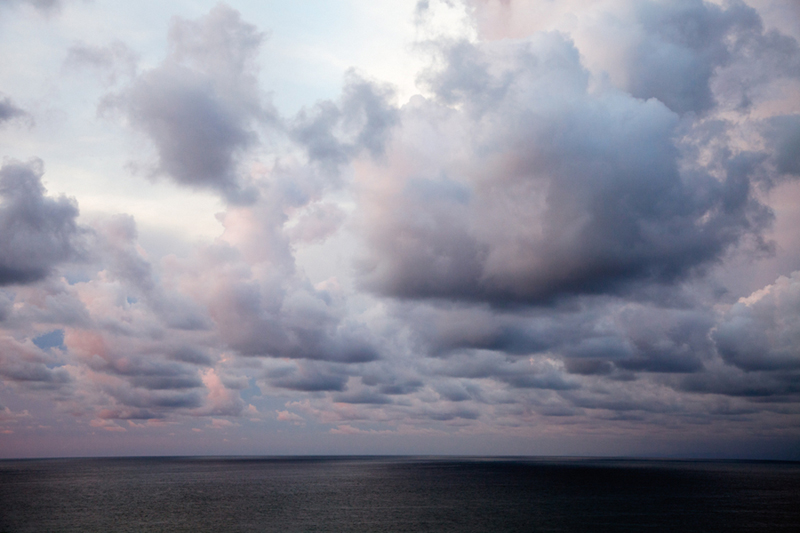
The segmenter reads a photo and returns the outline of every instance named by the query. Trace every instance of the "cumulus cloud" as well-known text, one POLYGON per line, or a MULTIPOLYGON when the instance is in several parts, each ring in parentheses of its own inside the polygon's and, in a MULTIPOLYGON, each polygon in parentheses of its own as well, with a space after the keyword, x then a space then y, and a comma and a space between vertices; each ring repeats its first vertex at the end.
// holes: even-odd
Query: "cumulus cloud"
POLYGON ((261 176, 265 184, 260 190, 258 200, 247 206, 231 206, 219 218, 225 228, 222 236, 212 245, 199 247, 189 259, 172 261, 172 275, 182 287, 183 292, 206 309, 222 341, 239 355, 358 363, 379 358, 376 338, 357 317, 349 316, 346 299, 322 286, 316 288, 296 265, 293 250, 293 243, 319 242, 336 230, 343 216, 339 208, 319 201, 331 184, 314 171, 287 165, 273 169, 261 176), (289 214, 303 213, 289 226, 289 214))
POLYGON ((789 277, 782 276, 774 283, 737 302, 727 313, 715 330, 713 336, 722 357, 728 362, 746 371, 761 370, 800 369, 800 272, 795 272, 789 277))
POLYGON ((0 285, 31 283, 45 278, 57 265, 77 257, 80 253, 81 230, 77 224, 78 208, 75 200, 64 196, 53 198, 45 195, 46 191, 41 181, 44 170, 41 160, 32 160, 26 163, 11 160, 5 162, 0 170, 0 230, 0 285))
POLYGON ((464 41, 444 49, 445 67, 426 76, 439 101, 418 97, 402 109, 402 125, 387 150, 387 164, 375 164, 363 172, 361 204, 362 225, 369 247, 360 265, 365 286, 379 293, 407 298, 440 298, 498 302, 545 303, 566 295, 625 292, 641 284, 678 282, 714 263, 746 234, 758 234, 771 221, 769 211, 752 196, 747 159, 731 159, 720 180, 702 168, 682 169, 681 153, 676 143, 678 116, 655 99, 645 101, 615 90, 589 92, 589 74, 581 65, 577 49, 559 34, 544 34, 525 40, 476 45, 464 41))
POLYGON ((266 263, 252 266, 244 262, 236 250, 229 247, 217 246, 204 251, 203 267, 185 272, 183 282, 197 300, 204 303, 221 337, 227 345, 242 355, 349 362, 361 362, 377 359, 378 353, 369 334, 358 322, 343 316, 344 310, 339 302, 323 290, 317 290, 307 281, 293 275, 282 277, 266 263))
MULTIPOLYGON (((765 30, 759 11, 741 1, 722 3, 699 0, 664 1, 600 0, 593 2, 539 2, 535 0, 482 0, 472 2, 478 25, 488 38, 523 37, 542 30, 568 31, 579 46, 588 66, 593 72, 607 76, 618 87, 638 98, 656 98, 677 113, 706 113, 721 104, 733 108, 747 108, 763 97, 763 86, 780 79, 797 78, 800 55, 796 39, 772 29, 765 30)), ((784 10, 791 16, 791 8, 772 6, 779 12, 784 10)))
POLYGON ((699 113, 711 109, 715 104, 709 82, 715 70, 729 63, 731 59, 731 49, 746 46, 743 41, 751 41, 761 34, 761 23, 756 11, 742 3, 731 3, 726 8, 697 0, 685 0, 678 2, 644 2, 637 6, 637 17, 640 22, 643 35, 631 57, 627 69, 628 79, 626 87, 634 97, 646 98, 656 97, 671 109, 680 112, 693 111, 699 113))
POLYGON ((383 155, 386 143, 392 128, 398 121, 398 111, 390 102, 394 95, 391 86, 381 85, 361 78, 351 70, 346 76, 345 83, 339 102, 325 101, 319 102, 310 110, 303 109, 295 118, 290 129, 292 137, 306 148, 310 160, 331 169, 347 162, 362 151, 366 151, 375 158, 383 155))
POLYGON ((274 121, 272 108, 264 102, 257 81, 257 72, 254 61, 265 35, 249 24, 242 21, 238 12, 221 3, 198 21, 174 18, 169 33, 169 55, 159 66, 142 72, 126 90, 112 98, 110 102, 124 110, 132 125, 144 133, 155 145, 158 160, 153 170, 155 174, 167 176, 184 186, 215 190, 234 203, 251 202, 257 194, 246 178, 239 165, 246 151, 258 142, 257 125, 274 121))

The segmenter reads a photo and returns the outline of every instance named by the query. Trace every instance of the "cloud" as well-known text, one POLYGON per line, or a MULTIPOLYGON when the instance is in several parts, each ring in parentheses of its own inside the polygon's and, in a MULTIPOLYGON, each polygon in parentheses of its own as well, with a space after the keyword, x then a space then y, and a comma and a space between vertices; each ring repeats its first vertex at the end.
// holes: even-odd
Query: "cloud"
POLYGON ((771 118, 768 122, 765 138, 775 147, 775 162, 778 172, 800 178, 800 115, 785 115, 771 118))
POLYGON ((6 96, 2 96, 0 99, 0 125, 15 119, 26 117, 29 115, 24 110, 18 107, 12 102, 10 98, 6 96))
POLYGON ((332 398, 334 402, 353 404, 365 404, 380 405, 393 403, 392 402, 391 398, 387 395, 382 394, 367 390, 363 390, 359 391, 351 391, 334 394, 332 398))
POLYGON ((197 417, 207 412, 231 414, 242 410, 237 405, 238 392, 233 390, 227 398, 214 379, 206 379, 209 369, 200 372, 197 366, 207 367, 217 361, 209 353, 210 321, 195 303, 175 291, 173 286, 159 277, 160 272, 144 256, 136 241, 136 228, 130 216, 95 219, 95 230, 87 234, 84 244, 86 248, 80 268, 87 279, 70 283, 65 279, 50 278, 30 287, 18 286, 6 294, 13 303, 2 324, 17 335, 30 338, 28 350, 10 353, 2 374, 9 381, 41 382, 40 389, 53 376, 69 377, 69 390, 60 384, 56 390, 72 392, 59 398, 77 412, 94 411, 100 418, 135 419, 165 418, 176 411, 197 417))
POLYGON ((176 329, 191 330, 202 330, 210 328, 210 322, 204 311, 189 299, 175 291, 169 290, 157 281, 153 266, 143 255, 137 241, 138 235, 134 219, 127 215, 117 215, 98 220, 95 224, 96 228, 94 248, 94 252, 100 255, 104 271, 108 277, 125 284, 127 290, 126 299, 140 300, 148 305, 165 326, 176 329))
POLYGON ((393 134, 385 162, 364 166, 360 183, 360 224, 368 246, 359 266, 363 285, 380 294, 404 298, 426 298, 530 304, 548 303, 565 296, 585 294, 621 294, 649 284, 672 284, 700 273, 748 235, 759 235, 771 220, 769 210, 755 199, 749 180, 757 160, 743 156, 724 163, 721 180, 700 166, 688 167, 676 142, 680 118, 655 99, 644 101, 617 90, 589 91, 589 78, 572 43, 559 34, 539 34, 527 40, 477 44, 461 42, 443 49, 443 67, 425 76, 437 98, 433 100, 416 97, 402 109, 401 128, 393 134))
POLYGON ((0 247, 0 285, 21 284, 30 283, 44 279, 57 265, 79 257, 82 231, 77 224, 78 208, 75 200, 64 196, 56 198, 45 196, 46 191, 41 182, 43 163, 35 159, 25 163, 11 160, 5 162, 0 170, 0 247))
POLYGON ((308 208, 297 220, 297 222, 287 230, 288 237, 294 243, 299 243, 306 244, 323 242, 337 231, 346 218, 345 212, 335 204, 331 203, 315 203, 308 208))
POLYGON ((335 169, 363 151, 374 157, 382 156, 391 130, 397 123, 399 118, 397 109, 390 103, 395 94, 391 86, 383 85, 363 79, 352 70, 347 73, 342 94, 338 103, 327 100, 318 103, 310 110, 302 109, 295 118, 289 130, 292 138, 306 148, 310 160, 330 169, 335 169))
POLYGON ((748 408, 756 412, 766 409, 780 409, 780 404, 795 404, 800 398, 800 373, 793 371, 755 371, 751 370, 743 371, 737 368, 728 366, 714 368, 713 371, 688 375, 678 382, 676 388, 682 391, 704 394, 711 394, 745 399, 751 402, 748 408))
POLYGON ((133 78, 136 74, 138 59, 137 54, 121 41, 115 41, 106 46, 98 46, 80 42, 73 45, 69 48, 64 64, 68 69, 77 69, 90 68, 104 73, 106 83, 115 84, 119 78, 133 78))
POLYGON ((43 12, 48 12, 60 9, 62 4, 62 0, 0 0, 0 7, 5 5, 9 6, 22 5, 29 5, 43 12))
POLYGON ((232 390, 225 385, 214 369, 207 369, 203 375, 203 382, 208 390, 207 402, 201 411, 203 415, 213 414, 217 415, 238 416, 243 410, 245 405, 237 391, 232 390))
POLYGON ((713 333, 713 338, 724 360, 746 371, 790 369, 800 369, 800 351, 798 347, 800 340, 800 272, 795 272, 789 277, 782 276, 774 283, 737 302, 726 314, 713 333))
MULTIPOLYGON (((800 72, 800 55, 796 39, 773 30, 765 31, 759 11, 741 1, 723 3, 698 0, 663 1, 601 0, 593 2, 539 2, 535 0, 490 0, 471 2, 478 25, 485 36, 494 39, 506 37, 525 37, 542 30, 568 31, 579 46, 587 64, 593 73, 606 76, 618 87, 638 98, 656 98, 677 113, 706 113, 721 105, 731 108, 747 108, 764 96, 763 86, 782 78, 796 78, 800 72)), ((770 6, 777 12, 784 10, 791 17, 790 7, 770 6)))
POLYGON ((303 418, 295 413, 290 412, 287 410, 282 411, 276 411, 277 415, 277 420, 281 421, 290 422, 297 424, 305 422, 303 418))
POLYGON ((308 363, 304 363, 293 367, 282 367, 271 370, 267 374, 268 383, 272 386, 291 390, 307 392, 334 391, 342 391, 346 389, 347 376, 341 373, 337 373, 319 365, 308 363))
POLYGON ((683 374, 703 372, 717 356, 715 346, 709 335, 716 322, 715 312, 696 303, 675 309, 645 302, 636 303, 618 299, 607 300, 585 299, 578 305, 536 309, 493 309, 488 306, 405 303, 396 314, 414 333, 414 351, 432 356, 438 360, 421 373, 480 380, 487 379, 519 389, 568 390, 584 388, 587 384, 580 376, 625 380, 637 379, 646 374, 683 374))
POLYGON ((58 355, 45 353, 31 343, 21 343, 9 337, 0 336, 0 377, 5 381, 34 390, 51 390, 55 391, 63 389, 73 382, 73 378, 68 370, 64 368, 59 359, 58 355))
MULTIPOLYGON (((410 435, 469 443, 484 438, 585 440, 587 434, 643 439, 678 428, 709 436, 752 431, 772 435, 797 427, 800 274, 791 274, 736 302, 748 290, 724 281, 728 270, 743 278, 743 266, 782 250, 769 239, 774 190, 791 189, 798 172, 798 116, 794 107, 797 41, 763 26, 756 12, 739 2, 544 2, 487 0, 472 4, 484 37, 436 37, 418 45, 432 60, 417 80, 422 93, 398 108, 393 87, 348 71, 340 96, 307 107, 290 119, 278 117, 259 85, 256 60, 265 35, 224 5, 195 20, 173 19, 164 60, 144 66, 126 44, 72 44, 63 67, 97 70, 114 92, 100 106, 118 112, 153 145, 153 159, 146 170, 183 186, 215 192, 226 201, 219 235, 162 258, 150 256, 132 215, 93 215, 79 226, 76 202, 45 195, 41 162, 6 162, 0 173, 0 375, 13 406, 25 395, 39 411, 47 399, 90 426, 133 435, 160 425, 223 428, 230 437, 261 431, 248 422, 278 425, 287 439, 302 438, 327 424, 333 433, 410 435), (488 15, 511 14, 506 28, 488 15), (347 262, 354 250, 359 254, 352 271, 347 262)), ((434 34, 443 3, 417 2, 418 35, 434 34)), ((20 108, 8 98, 0 101, 0 120, 19 117, 20 108)), ((14 415, 0 405, 0 418, 14 415)))
POLYGON ((127 89, 111 98, 109 102, 125 111, 132 125, 147 135, 156 148, 158 161, 153 170, 155 174, 168 176, 180 185, 215 190, 234 203, 252 202, 256 193, 242 172, 239 165, 247 150, 258 143, 257 125, 274 121, 274 110, 264 102, 257 84, 257 74, 254 59, 265 36, 253 26, 242 21, 239 12, 221 3, 198 21, 174 18, 169 33, 170 54, 159 66, 142 72, 127 89))
MULTIPOLYGON (((562 391, 581 388, 580 381, 568 375, 564 370, 564 365, 551 354, 523 359, 511 359, 500 353, 474 352, 463 352, 433 365, 433 369, 436 374, 450 378, 460 378, 464 380, 481 380, 490 379, 504 387, 515 389, 529 389, 562 391)), ((481 400, 480 388, 474 388, 470 396, 481 400)))
POLYGON ((304 175, 279 173, 254 205, 232 207, 220 218, 226 230, 216 244, 199 248, 196 255, 189 260, 175 262, 175 272, 190 297, 204 305, 222 340, 240 355, 357 363, 375 360, 379 357, 376 340, 372 334, 357 317, 348 316, 346 301, 321 288, 315 288, 295 265, 289 236, 300 238, 303 225, 285 228, 288 211, 302 208, 312 202, 318 194, 312 182, 304 192, 304 175))
POLYGON ((674 111, 681 113, 692 111, 698 113, 711 109, 715 104, 710 85, 710 80, 716 69, 726 65, 731 61, 731 48, 743 46, 743 41, 750 40, 761 32, 761 23, 756 11, 741 2, 731 3, 725 8, 699 0, 684 0, 679 2, 644 2, 637 6, 637 17, 640 22, 643 35, 629 61, 627 88, 633 96, 644 98, 657 98, 674 111))
POLYGON ((414 393, 420 390, 423 385, 423 381, 409 373, 405 374, 392 366, 387 371, 379 372, 373 370, 361 373, 361 382, 365 385, 372 387, 376 387, 378 393, 386 395, 406 395, 414 393))
MULTIPOLYGON (((340 304, 302 279, 255 275, 247 265, 235 260, 228 261, 217 255, 218 264, 207 263, 208 267, 191 275, 196 281, 185 281, 198 289, 195 297, 207 306, 209 314, 224 342, 239 353, 247 356, 280 357, 357 363, 376 359, 379 355, 369 334, 359 322, 342 316, 340 304)), ((223 248, 208 252, 223 252, 223 248)))

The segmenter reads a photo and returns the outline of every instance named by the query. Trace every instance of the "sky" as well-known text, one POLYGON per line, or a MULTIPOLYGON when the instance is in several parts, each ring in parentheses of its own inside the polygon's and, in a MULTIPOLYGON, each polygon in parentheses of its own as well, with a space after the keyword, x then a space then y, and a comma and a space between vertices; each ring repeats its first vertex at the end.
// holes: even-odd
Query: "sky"
POLYGON ((800 459, 800 28, 800 4, 793 0, 308 0, 303 2, 172 0, 0 0, 0 457, 341 454, 555 455, 800 459))

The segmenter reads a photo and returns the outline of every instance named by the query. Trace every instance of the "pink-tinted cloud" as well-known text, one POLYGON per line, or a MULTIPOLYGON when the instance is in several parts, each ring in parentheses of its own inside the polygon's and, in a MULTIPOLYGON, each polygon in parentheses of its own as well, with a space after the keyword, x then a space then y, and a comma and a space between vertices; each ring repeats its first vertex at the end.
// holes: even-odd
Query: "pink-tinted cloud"
POLYGON ((72 77, 88 64, 107 72, 105 110, 115 107, 153 150, 149 170, 178 184, 182 194, 208 190, 220 198, 220 234, 161 257, 140 242, 136 219, 122 212, 78 217, 78 201, 45 193, 42 163, 6 161, 0 173, 0 427, 20 445, 40 421, 55 433, 97 430, 93 438, 175 440, 179 434, 217 454, 239 442, 278 439, 304 444, 345 437, 378 444, 457 442, 460 451, 474 443, 511 438, 530 444, 543 437, 589 454, 597 442, 629 443, 669 437, 677 427, 695 439, 799 438, 797 248, 791 228, 797 167, 799 51, 794 35, 774 30, 746 3, 631 1, 561 2, 475 0, 470 3, 478 37, 431 39, 420 46, 432 59, 419 76, 421 93, 400 105, 392 87, 350 71, 339 96, 308 105, 293 117, 279 117, 259 79, 257 57, 267 34, 223 4, 195 20, 174 19, 165 58, 141 67, 132 43, 73 46, 65 71, 72 77))

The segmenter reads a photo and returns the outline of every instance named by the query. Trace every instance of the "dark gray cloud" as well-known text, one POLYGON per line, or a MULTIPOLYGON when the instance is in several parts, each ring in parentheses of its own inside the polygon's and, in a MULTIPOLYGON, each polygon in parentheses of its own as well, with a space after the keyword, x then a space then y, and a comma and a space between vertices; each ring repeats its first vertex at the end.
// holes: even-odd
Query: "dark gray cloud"
POLYGON ((520 42, 503 42, 477 45, 461 43, 445 50, 445 67, 427 75, 430 85, 449 106, 417 97, 402 110, 402 126, 388 152, 393 167, 376 166, 372 180, 364 183, 362 226, 370 248, 359 265, 364 286, 382 294, 405 298, 432 298, 530 304, 550 303, 565 295, 619 293, 683 280, 715 263, 746 235, 758 235, 771 222, 770 211, 755 198, 750 179, 760 158, 743 155, 725 162, 721 180, 700 166, 686 168, 677 143, 679 117, 655 100, 642 101, 616 91, 588 92, 588 73, 581 67, 577 50, 559 34, 548 34, 520 42))
POLYGON ((347 383, 347 376, 316 365, 306 363, 295 367, 283 367, 272 370, 267 373, 266 378, 269 384, 274 387, 307 392, 336 391, 344 391, 347 383))
MULTIPOLYGON (((418 370, 425 383, 449 401, 476 401, 488 404, 526 402, 525 395, 534 395, 528 401, 542 402, 543 414, 574 414, 574 407, 592 407, 594 395, 573 396, 569 391, 596 391, 598 387, 610 389, 593 408, 604 409, 601 405, 621 401, 617 396, 624 393, 630 395, 625 401, 634 406, 636 395, 647 394, 647 389, 630 392, 640 388, 639 383, 663 382, 671 389, 681 389, 680 374, 704 374, 712 367, 721 363, 711 334, 719 319, 713 311, 695 302, 682 308, 664 307, 656 303, 626 301, 618 298, 582 298, 579 302, 554 308, 522 308, 500 309, 485 305, 403 302, 393 313, 414 333, 413 353, 435 357, 419 365, 418 370), (509 395, 497 395, 498 386, 509 395), (577 397, 585 398, 580 405, 573 402, 577 397)), ((361 380, 367 385, 377 385, 381 380, 376 376, 361 380)), ((653 407, 663 404, 664 398, 653 398, 653 407)), ((419 397, 418 389, 403 393, 419 397)))
POLYGON ((586 358, 582 359, 569 359, 565 360, 565 368, 569 373, 583 375, 607 375, 612 373, 614 369, 613 364, 609 361, 597 358, 586 358))
POLYGON ((201 347, 185 346, 175 349, 169 356, 170 358, 176 361, 202 366, 211 366, 215 360, 208 352, 208 350, 201 347))
POLYGON ((714 353, 714 345, 709 339, 709 332, 714 324, 714 316, 708 310, 673 310, 633 306, 628 310, 623 311, 616 319, 622 324, 623 334, 616 342, 624 342, 632 348, 629 356, 620 358, 606 358, 614 361, 615 366, 624 370, 656 372, 672 372, 683 373, 696 372, 704 369, 704 361, 712 360, 714 353))
POLYGON ((404 395, 413 393, 417 391, 423 386, 423 382, 417 378, 398 375, 398 370, 390 366, 390 369, 382 372, 370 371, 363 371, 360 377, 363 384, 372 387, 377 387, 378 392, 385 395, 404 395))
POLYGON ((730 63, 737 48, 745 47, 762 34, 761 21, 756 11, 741 2, 732 2, 724 7, 700 0, 682 0, 677 2, 640 2, 636 7, 645 36, 633 52, 628 69, 630 77, 627 88, 633 96, 644 98, 657 98, 673 110, 680 113, 691 111, 702 112, 711 109, 715 104, 710 85, 710 80, 717 69, 730 63))
POLYGON ((101 357, 96 354, 87 364, 93 370, 127 378, 126 380, 132 387, 152 390, 183 389, 201 387, 203 384, 194 366, 171 361, 165 361, 157 354, 147 354, 127 353, 123 350, 116 350, 112 349, 101 357))
POLYGON ((254 200, 256 192, 239 168, 240 159, 258 140, 256 125, 274 120, 272 108, 264 102, 257 84, 255 59, 264 35, 253 26, 242 21, 238 12, 220 3, 207 15, 196 21, 173 19, 169 36, 170 54, 161 65, 141 73, 126 91, 109 100, 124 109, 131 123, 151 139, 157 151, 158 159, 154 172, 168 176, 181 185, 216 190, 233 203, 247 203, 254 200))
MULTIPOLYGON (((579 380, 565 372, 562 364, 554 357, 533 357, 525 359, 510 359, 501 353, 465 351, 433 364, 432 369, 435 375, 451 378, 460 378, 464 380, 490 379, 513 389, 531 389, 559 391, 582 388, 579 380)), ((479 389, 473 389, 469 396, 480 398, 479 389)))
POLYGON ((501 380, 515 388, 524 389, 541 389, 564 390, 579 388, 581 386, 576 382, 571 382, 565 379, 561 373, 552 372, 541 374, 526 374, 514 372, 502 377, 501 380))
POLYGON ((435 390, 442 398, 448 401, 458 402, 465 401, 480 397, 480 389, 473 384, 469 383, 466 385, 457 381, 444 381, 435 385, 435 390))
POLYGON ((42 184, 43 164, 39 159, 24 163, 12 160, 5 162, 0 170, 0 239, 0 285, 31 283, 43 279, 59 264, 75 258, 79 255, 80 242, 82 230, 77 225, 78 208, 75 200, 64 196, 56 198, 45 196, 46 191, 42 184))
POLYGON ((290 128, 290 134, 294 139, 306 148, 310 160, 332 169, 347 162, 364 149, 374 157, 382 156, 391 130, 399 120, 398 110, 390 103, 395 94, 391 87, 368 81, 351 71, 345 77, 345 84, 339 102, 325 101, 319 102, 310 110, 303 109, 295 118, 290 128))
MULTIPOLYGON (((157 412, 166 410, 169 411, 176 409, 187 409, 200 407, 203 403, 201 395, 197 392, 193 391, 184 392, 176 391, 155 391, 140 389, 118 389, 113 391, 115 399, 128 407, 139 409, 153 410, 157 412)), ((158 416, 152 416, 152 418, 158 418, 158 416)))
POLYGON ((800 399, 800 372, 744 372, 726 369, 714 369, 717 371, 689 375, 681 380, 679 384, 680 390, 696 393, 720 395, 745 398, 755 402, 797 403, 800 399))

